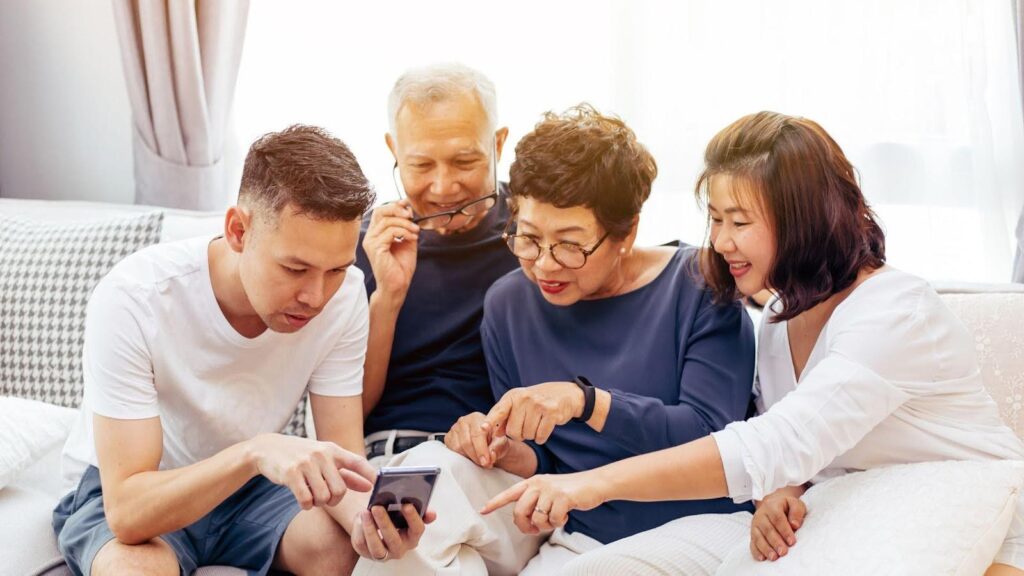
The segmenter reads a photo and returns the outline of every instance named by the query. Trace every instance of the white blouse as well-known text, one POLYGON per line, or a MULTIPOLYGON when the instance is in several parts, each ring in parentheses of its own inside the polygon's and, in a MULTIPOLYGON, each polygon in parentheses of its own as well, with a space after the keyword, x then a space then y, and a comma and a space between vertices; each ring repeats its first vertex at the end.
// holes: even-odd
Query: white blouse
POLYGON ((760 415, 744 422, 735 422, 714 435, 724 463, 729 493, 735 501, 759 500, 780 488, 886 465, 924 461, 1004 459, 1024 459, 1024 443, 1000 420, 997 405, 985 390, 970 334, 924 280, 897 270, 887 270, 868 278, 838 305, 820 333, 799 380, 794 375, 786 322, 768 323, 774 313, 767 309, 760 327, 756 392, 760 415))

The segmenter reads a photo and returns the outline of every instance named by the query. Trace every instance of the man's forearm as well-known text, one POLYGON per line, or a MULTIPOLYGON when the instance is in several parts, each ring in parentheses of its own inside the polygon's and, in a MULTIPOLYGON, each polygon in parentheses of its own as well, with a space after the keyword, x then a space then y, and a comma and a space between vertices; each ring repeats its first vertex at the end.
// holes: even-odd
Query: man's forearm
POLYGON ((227 448, 210 458, 179 469, 141 472, 130 476, 121 482, 116 492, 104 492, 104 507, 109 525, 119 541, 126 544, 139 544, 161 535, 189 526, 210 512, 257 474, 247 443, 240 443, 227 448))
POLYGON ((395 296, 389 296, 378 290, 370 297, 369 310, 369 319, 370 325, 364 369, 363 392, 362 397, 364 417, 368 416, 382 396, 388 370, 398 314, 405 299, 395 296))
POLYGON ((332 507, 327 507, 326 510, 331 517, 351 536, 352 531, 357 514, 366 509, 368 505, 370 496, 370 492, 358 492, 353 490, 349 490, 338 504, 332 507))

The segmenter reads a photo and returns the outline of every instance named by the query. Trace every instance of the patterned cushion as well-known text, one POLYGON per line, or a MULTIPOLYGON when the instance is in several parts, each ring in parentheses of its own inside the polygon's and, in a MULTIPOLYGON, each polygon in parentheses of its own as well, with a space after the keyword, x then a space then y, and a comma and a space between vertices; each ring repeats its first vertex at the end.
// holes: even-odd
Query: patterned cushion
POLYGON ((1020 437, 1024 438, 1024 339, 1021 321, 1024 316, 1024 293, 960 293, 956 294, 942 294, 943 301, 966 326, 974 338, 976 354, 981 367, 984 383, 990 394, 999 406, 1003 421, 1020 437))
POLYGON ((307 430, 305 424, 308 398, 308 394, 305 394, 296 407, 291 418, 281 433, 288 435, 303 437, 307 437, 307 430))
POLYGON ((86 304, 95 285, 121 259, 139 249, 158 242, 164 213, 154 212, 141 215, 110 220, 73 223, 53 223, 0 215, 0 394, 38 400, 66 407, 77 407, 81 401, 82 385, 81 359, 86 304))

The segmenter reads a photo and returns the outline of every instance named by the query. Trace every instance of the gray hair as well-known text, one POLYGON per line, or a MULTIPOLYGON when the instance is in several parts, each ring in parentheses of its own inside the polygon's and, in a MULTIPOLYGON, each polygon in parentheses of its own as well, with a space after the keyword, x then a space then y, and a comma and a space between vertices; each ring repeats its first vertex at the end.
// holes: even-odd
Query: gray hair
POLYGON ((389 130, 395 138, 395 125, 400 108, 410 102, 418 104, 442 102, 467 92, 476 96, 485 113, 488 133, 493 133, 497 127, 497 110, 495 89, 491 80, 477 70, 458 63, 446 63, 433 65, 409 70, 400 76, 394 85, 388 99, 389 130))

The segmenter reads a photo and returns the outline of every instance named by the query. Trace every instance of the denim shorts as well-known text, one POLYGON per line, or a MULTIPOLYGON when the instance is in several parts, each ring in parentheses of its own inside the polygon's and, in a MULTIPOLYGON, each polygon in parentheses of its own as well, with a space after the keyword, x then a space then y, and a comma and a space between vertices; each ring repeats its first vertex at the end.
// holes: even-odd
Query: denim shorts
MULTIPOLYGON (((287 487, 274 484, 262 476, 256 476, 207 515, 188 527, 159 537, 175 551, 182 575, 189 576, 200 566, 213 565, 234 566, 245 570, 251 575, 265 575, 270 569, 279 543, 287 527, 301 508, 287 487)), ((101 547, 114 538, 105 518, 99 470, 91 465, 83 476, 77 489, 66 495, 59 503, 53 513, 53 526, 60 550, 75 576, 90 575, 93 560, 101 547)))

